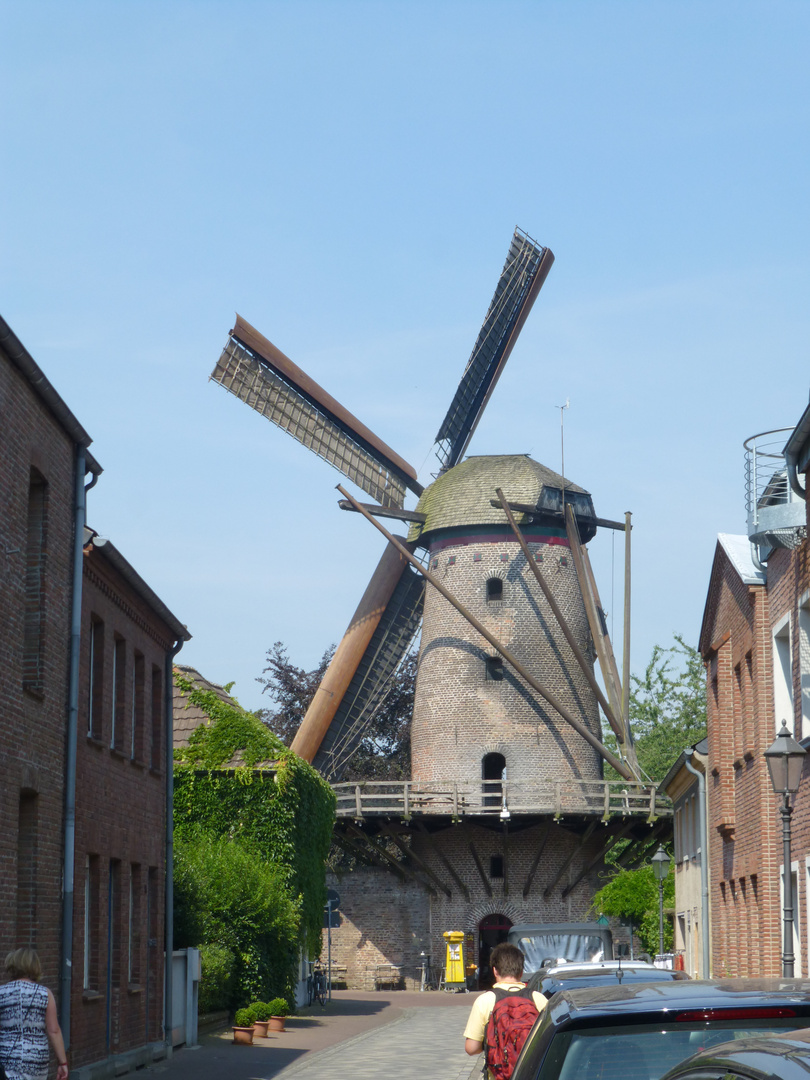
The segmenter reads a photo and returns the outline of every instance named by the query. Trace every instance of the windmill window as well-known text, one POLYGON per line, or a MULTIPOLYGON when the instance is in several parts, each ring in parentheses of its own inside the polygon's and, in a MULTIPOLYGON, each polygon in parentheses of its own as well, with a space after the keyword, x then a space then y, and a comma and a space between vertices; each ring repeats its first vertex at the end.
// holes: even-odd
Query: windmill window
POLYGON ((503 599, 503 580, 498 577, 492 577, 487 580, 486 587, 486 596, 487 602, 499 601, 503 599))
POLYGON ((448 557, 448 565, 453 566, 451 565, 455 565, 456 561, 456 555, 452 555, 448 557))
POLYGON ((559 560, 559 563, 561 567, 567 567, 568 565, 568 560, 567 556, 561 556, 559 560))
POLYGON ((508 553, 504 552, 500 554, 500 561, 505 564, 508 560, 508 553))
POLYGON ((535 558, 535 562, 540 563, 544 562, 543 561, 543 555, 540 551, 536 552, 534 558, 535 558))
POLYGON ((489 875, 491 879, 503 879, 504 873, 503 857, 499 855, 490 857, 490 870, 489 875))
POLYGON ((488 681, 502 681, 504 677, 503 660, 500 656, 488 656, 486 659, 486 677, 488 681))
POLYGON ((473 563, 477 563, 481 561, 482 557, 480 553, 475 553, 473 556, 473 563))
POLYGON ((502 783, 506 764, 505 755, 498 753, 489 753, 482 758, 482 790, 484 806, 501 806, 503 789, 502 783))
POLYGON ((439 564, 439 559, 435 557, 432 561, 432 569, 437 569, 439 564))

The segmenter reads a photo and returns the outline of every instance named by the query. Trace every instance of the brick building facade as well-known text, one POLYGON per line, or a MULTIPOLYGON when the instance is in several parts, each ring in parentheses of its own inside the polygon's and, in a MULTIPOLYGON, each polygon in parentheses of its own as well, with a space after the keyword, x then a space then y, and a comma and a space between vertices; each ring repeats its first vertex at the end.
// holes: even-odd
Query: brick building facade
POLYGON ((102 470, 87 452, 91 440, 7 324, 0 318, 0 605, 3 615, 0 625, 0 811, 4 825, 0 835, 0 956, 17 946, 32 945, 41 953, 44 980, 59 1000, 67 711, 70 682, 71 615, 74 590, 75 489, 85 483, 85 469, 96 474, 102 470))
POLYGON ((87 530, 83 561, 82 627, 76 805, 74 943, 72 999, 72 1058, 74 1067, 112 1057, 136 1065, 151 1060, 164 1037, 164 938, 166 881, 167 745, 167 691, 171 693, 170 667, 178 646, 190 635, 111 543, 87 530))
MULTIPOLYGON (((748 537, 721 535, 716 548, 699 646, 707 668, 708 739, 708 839, 711 893, 712 975, 780 975, 782 938, 782 858, 779 801, 772 788, 763 756, 785 720, 791 734, 806 747, 810 744, 810 560, 807 537, 807 504, 788 533, 754 534, 758 542, 752 546, 748 537)), ((810 781, 810 765, 806 765, 793 816, 794 947, 796 976, 810 974, 810 781)), ((786 487, 783 457, 764 490, 756 498, 754 507, 782 509, 795 499, 786 487), (775 479, 782 485, 778 497, 773 496, 775 479)), ((800 449, 807 447, 808 411, 791 437, 800 449)), ((800 471, 806 481, 808 463, 805 453, 800 471)))
POLYGON ((189 635, 116 550, 85 529, 86 493, 102 470, 88 450, 89 437, 8 325, 0 318, 0 611, 0 809, 4 826, 0 838, 0 956, 21 944, 36 947, 43 963, 43 982, 54 991, 74 1077, 90 1076, 117 1075, 159 1053, 164 1053, 164 983, 167 773, 165 672, 177 645, 189 635))

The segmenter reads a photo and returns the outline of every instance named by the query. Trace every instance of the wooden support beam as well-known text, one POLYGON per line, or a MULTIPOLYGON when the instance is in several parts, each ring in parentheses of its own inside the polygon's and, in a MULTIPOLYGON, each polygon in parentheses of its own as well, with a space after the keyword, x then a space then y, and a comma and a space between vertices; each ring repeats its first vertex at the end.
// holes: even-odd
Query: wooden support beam
MULTIPOLYGON (((533 518, 538 517, 553 517, 561 519, 563 516, 561 512, 548 509, 542 509, 534 505, 519 503, 510 501, 507 505, 513 512, 526 514, 533 518)), ((618 531, 625 531, 628 527, 627 523, 594 517, 586 520, 596 526, 618 531)), ((499 508, 505 504, 500 500, 491 499, 490 504, 494 507, 499 508)))
POLYGON ((391 873, 401 881, 407 880, 407 876, 401 868, 377 857, 365 844, 358 843, 349 837, 341 836, 335 831, 333 838, 347 853, 358 856, 369 864, 380 868, 391 873))
POLYGON ((585 559, 585 549, 580 540, 575 516, 571 505, 567 503, 565 523, 569 545, 576 570, 588 620, 608 696, 614 716, 622 718, 621 695, 617 690, 606 644, 606 631, 603 625, 599 608, 592 586, 592 580, 587 571, 585 559))
POLYGON ((629 846, 616 860, 616 864, 623 869, 627 869, 640 862, 646 850, 655 845, 661 835, 666 831, 671 823, 670 819, 658 821, 647 835, 629 846))
POLYGON ((346 828, 356 834, 380 857, 393 866, 400 872, 424 887, 434 896, 439 895, 433 885, 419 877, 414 871, 397 860, 370 836, 352 824, 347 822, 346 828))
POLYGON ((471 895, 468 887, 441 850, 430 832, 426 827, 423 822, 418 821, 417 826, 419 830, 426 839, 431 849, 444 866, 461 891, 464 896, 466 901, 470 901, 471 895))
POLYGON ((418 855, 404 844, 401 839, 391 827, 389 824, 382 824, 381 827, 384 834, 390 837, 390 838, 404 855, 415 862, 428 876, 434 883, 448 898, 452 898, 452 891, 446 884, 442 882, 424 860, 418 855))
MULTIPOLYGON (((396 507, 387 507, 379 505, 375 503, 361 503, 360 505, 369 513, 375 516, 394 518, 401 520, 422 523, 426 522, 426 515, 416 511, 411 511, 396 507)), ((352 511, 356 512, 354 506, 347 500, 339 500, 339 508, 343 510, 352 511)))
POLYGON ((488 897, 492 897, 493 893, 490 881, 485 872, 473 842, 469 842, 469 847, 474 863, 477 869, 488 897))
POLYGON ((546 888, 543 893, 543 899, 549 899, 554 889, 562 878, 577 853, 588 840, 599 822, 597 818, 591 822, 582 835, 576 847, 572 846, 568 856, 563 862, 559 868, 557 874, 554 879, 546 888))
POLYGON ((396 537, 364 510, 361 506, 340 484, 336 488, 366 517, 434 588, 489 642, 531 688, 535 690, 571 726, 626 780, 636 780, 632 770, 614 754, 554 695, 529 673, 521 663, 444 585, 440 580, 429 572, 396 537))
POLYGON ((523 887, 522 893, 524 900, 528 897, 539 863, 548 840, 553 822, 553 818, 549 818, 545 829, 523 887))
POLYGON ((569 645, 579 666, 601 706, 619 742, 623 743, 625 738, 623 724, 614 715, 610 705, 595 678, 592 667, 584 655, 538 565, 532 555, 527 542, 521 531, 501 489, 497 488, 496 493, 510 525, 517 539, 525 558, 569 645))
POLYGON ((562 892, 562 899, 566 898, 580 882, 604 857, 615 845, 622 838, 635 827, 635 822, 630 822, 617 832, 610 834, 596 856, 585 865, 575 879, 566 886, 562 892))
POLYGON ((627 869, 636 869, 649 859, 659 844, 661 836, 665 830, 665 826, 662 824, 660 831, 656 832, 655 828, 648 839, 646 844, 640 844, 638 853, 628 865, 627 869))

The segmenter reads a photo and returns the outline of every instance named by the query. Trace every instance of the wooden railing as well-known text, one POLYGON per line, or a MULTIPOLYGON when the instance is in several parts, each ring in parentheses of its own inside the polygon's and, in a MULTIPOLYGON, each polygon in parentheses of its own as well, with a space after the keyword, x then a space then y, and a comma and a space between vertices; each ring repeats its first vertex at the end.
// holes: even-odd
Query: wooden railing
POLYGON ((358 819, 366 817, 389 816, 407 820, 414 815, 446 815, 456 819, 468 816, 502 817, 506 820, 515 815, 549 814, 559 817, 584 814, 601 816, 604 820, 618 816, 646 816, 651 822, 659 816, 672 816, 672 802, 654 786, 612 781, 591 781, 567 779, 527 782, 505 781, 480 781, 476 783, 390 781, 333 784, 337 800, 337 816, 358 819))

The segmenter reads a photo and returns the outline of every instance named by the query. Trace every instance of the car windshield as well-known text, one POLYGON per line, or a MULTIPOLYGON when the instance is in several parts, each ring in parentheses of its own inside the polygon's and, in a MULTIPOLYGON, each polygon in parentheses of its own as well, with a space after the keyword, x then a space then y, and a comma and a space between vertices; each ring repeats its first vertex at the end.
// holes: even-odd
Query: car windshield
POLYGON ((562 1031, 553 1039, 535 1080, 635 1080, 654 1080, 686 1058, 707 1047, 737 1038, 789 1030, 796 1026, 796 1018, 778 1019, 687 1023, 660 1022, 653 1024, 601 1027, 562 1031))

